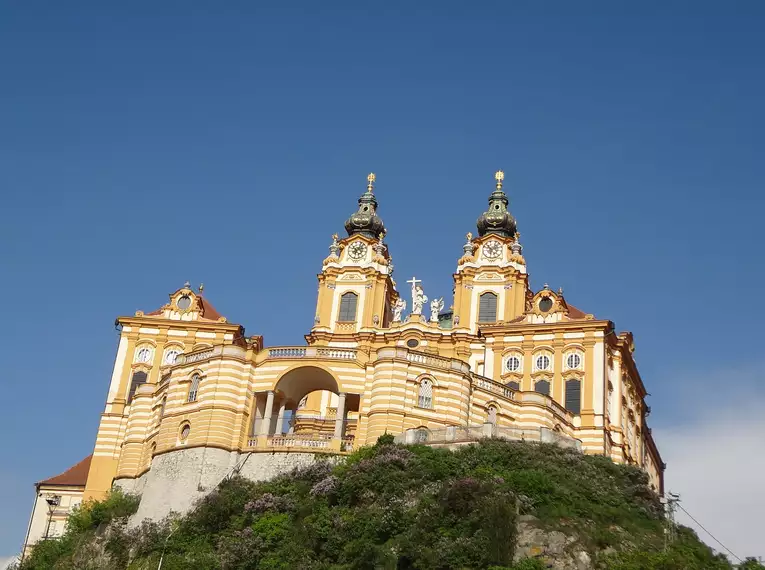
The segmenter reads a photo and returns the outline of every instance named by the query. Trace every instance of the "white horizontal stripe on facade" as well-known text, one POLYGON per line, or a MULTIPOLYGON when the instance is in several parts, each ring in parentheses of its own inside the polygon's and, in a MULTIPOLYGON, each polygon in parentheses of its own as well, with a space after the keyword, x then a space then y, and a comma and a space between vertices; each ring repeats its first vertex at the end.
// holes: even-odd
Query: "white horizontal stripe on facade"
POLYGON ((512 336, 507 336, 503 337, 503 341, 508 342, 522 342, 524 338, 523 335, 510 335, 512 336))
POLYGON ((535 334, 537 335, 533 335, 532 340, 535 341, 549 341, 554 340, 555 336, 554 334, 535 334))
POLYGON ((585 333, 581 332, 566 332, 562 335, 564 339, 580 339, 585 337, 585 333))

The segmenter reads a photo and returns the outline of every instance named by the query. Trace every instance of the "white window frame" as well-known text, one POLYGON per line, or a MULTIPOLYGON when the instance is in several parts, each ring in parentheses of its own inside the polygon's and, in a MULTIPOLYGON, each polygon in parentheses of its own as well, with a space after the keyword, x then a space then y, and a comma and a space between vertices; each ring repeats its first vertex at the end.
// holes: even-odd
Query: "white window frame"
POLYGON ((518 373, 518 372, 522 371, 523 367, 523 356, 516 354, 510 354, 505 357, 504 368, 506 372, 518 373), (517 361, 517 366, 511 369, 509 365, 510 361, 514 359, 517 361))
POLYGON ((428 378, 424 378, 419 382, 418 389, 417 407, 425 409, 433 409, 433 381, 428 378))
POLYGON ((150 364, 153 360, 154 354, 154 350, 152 346, 148 345, 142 345, 137 347, 134 356, 134 363, 139 364, 150 364), (138 356, 145 352, 147 354, 147 358, 144 360, 140 359, 138 356))

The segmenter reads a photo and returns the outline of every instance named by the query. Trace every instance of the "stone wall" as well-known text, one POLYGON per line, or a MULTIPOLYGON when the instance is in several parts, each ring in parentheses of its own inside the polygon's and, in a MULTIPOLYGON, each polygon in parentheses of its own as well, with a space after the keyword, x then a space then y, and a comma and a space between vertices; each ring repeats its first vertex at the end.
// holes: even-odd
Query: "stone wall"
MULTIPOLYGON (((183 514, 190 510, 196 501, 215 489, 222 480, 239 466, 241 476, 256 481, 267 480, 298 467, 305 467, 317 461, 317 454, 306 452, 240 453, 210 448, 199 447, 187 449, 181 449, 158 455, 153 458, 150 470, 137 479, 116 479, 114 485, 129 493, 141 494, 141 500, 138 510, 129 523, 132 527, 145 519, 160 520, 172 512, 183 514)), ((340 460, 340 456, 330 456, 333 461, 340 460)))

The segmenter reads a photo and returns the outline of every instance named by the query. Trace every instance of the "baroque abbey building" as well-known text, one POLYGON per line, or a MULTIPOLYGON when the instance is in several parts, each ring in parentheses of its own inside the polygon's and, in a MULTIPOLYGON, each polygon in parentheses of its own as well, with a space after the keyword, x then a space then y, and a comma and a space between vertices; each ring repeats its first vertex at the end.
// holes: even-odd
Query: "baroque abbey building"
POLYGON ((515 220, 509 211, 500 171, 486 211, 477 220, 477 235, 468 234, 454 273, 454 298, 448 310, 441 299, 429 300, 415 277, 405 283, 411 294, 403 297, 393 278, 393 266, 374 190, 374 174, 345 226, 347 238, 335 235, 320 269, 314 323, 303 346, 265 347, 262 335, 247 336, 243 327, 220 315, 200 292, 187 285, 171 294, 168 303, 157 310, 116 319, 122 334, 93 453, 81 489, 85 498, 101 497, 114 485, 143 494, 139 515, 154 517, 185 508, 233 472, 260 479, 313 461, 317 454, 343 455, 389 432, 401 441, 450 446, 486 437, 550 442, 609 457, 615 462, 637 465, 646 471, 654 488, 661 493, 664 466, 647 424, 646 390, 633 358, 633 334, 616 330, 614 324, 570 305, 559 289, 532 290, 515 220))

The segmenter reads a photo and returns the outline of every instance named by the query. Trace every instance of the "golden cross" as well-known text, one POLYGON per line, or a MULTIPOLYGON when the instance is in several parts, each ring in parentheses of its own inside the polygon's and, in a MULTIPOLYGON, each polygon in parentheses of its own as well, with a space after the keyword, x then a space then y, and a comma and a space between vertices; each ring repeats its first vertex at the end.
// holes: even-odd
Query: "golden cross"
POLYGON ((373 189, 376 178, 376 177, 374 173, 370 173, 367 178, 368 182, 368 186, 367 188, 370 193, 373 189))
POLYGON ((495 174, 495 178, 497 182, 496 184, 497 190, 501 190, 502 186, 502 182, 504 178, 504 173, 502 170, 498 170, 495 174))

